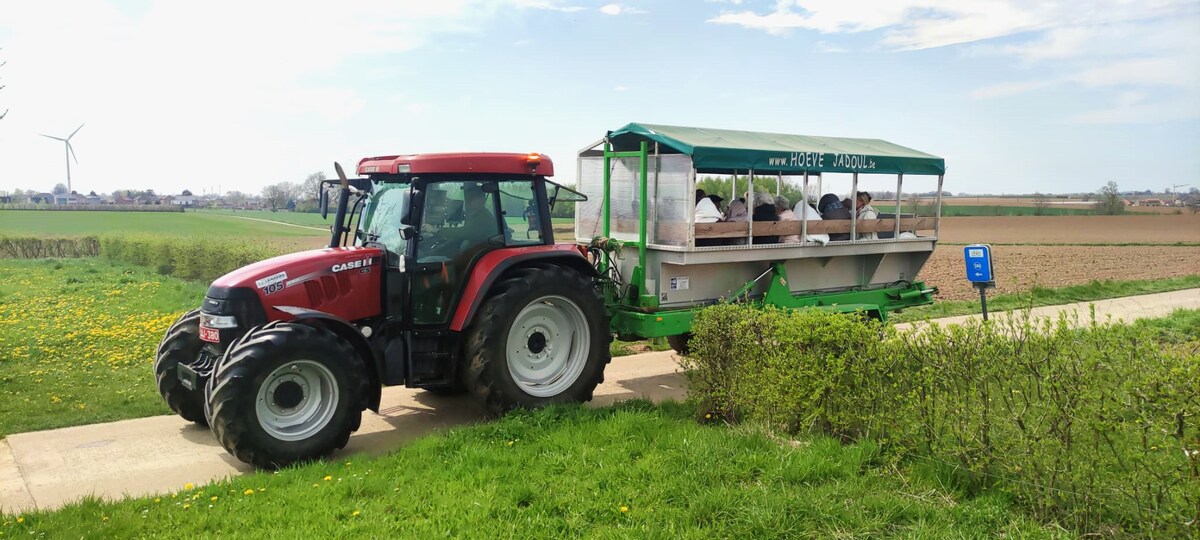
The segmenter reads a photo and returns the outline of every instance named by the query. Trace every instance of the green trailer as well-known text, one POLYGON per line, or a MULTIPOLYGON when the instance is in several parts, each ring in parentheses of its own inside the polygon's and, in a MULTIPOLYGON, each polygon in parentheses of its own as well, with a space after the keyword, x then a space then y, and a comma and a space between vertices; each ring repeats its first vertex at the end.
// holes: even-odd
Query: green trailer
MULTIPOLYGON (((668 337, 677 350, 684 348, 696 310, 721 302, 749 302, 755 305, 857 312, 886 321, 887 313, 932 302, 935 290, 916 279, 936 246, 940 221, 942 184, 945 170, 944 159, 877 139, 819 137, 632 123, 610 133, 578 154, 578 190, 589 198, 576 205, 575 240, 586 244, 597 261, 614 332, 622 339, 668 337), (795 221, 731 220, 697 224, 695 192, 699 175, 718 175, 730 180, 731 192, 718 194, 732 201, 765 180, 773 180, 777 195, 785 185, 800 187, 807 202, 811 194, 821 194, 826 175, 849 176, 851 193, 857 193, 866 175, 886 175, 895 179, 895 211, 869 219, 819 220, 810 213, 795 221), (936 177, 938 197, 929 216, 904 211, 902 194, 905 177, 936 177), (799 238, 787 243, 765 241, 781 237, 799 238)), ((858 198, 850 196, 849 215, 857 215, 858 198)))

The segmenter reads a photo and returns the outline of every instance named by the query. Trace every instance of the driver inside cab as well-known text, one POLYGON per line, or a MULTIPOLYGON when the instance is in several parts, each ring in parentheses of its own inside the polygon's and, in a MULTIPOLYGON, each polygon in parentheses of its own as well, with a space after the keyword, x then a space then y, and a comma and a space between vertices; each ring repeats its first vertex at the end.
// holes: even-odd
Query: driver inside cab
MULTIPOLYGON (((459 212, 449 212, 445 206, 429 205, 433 215, 426 216, 434 219, 425 219, 425 243, 431 250, 443 255, 452 256, 469 251, 481 246, 490 238, 499 233, 496 218, 487 204, 487 195, 478 185, 468 184, 464 186, 461 216, 462 225, 455 227, 441 226, 446 214, 458 214, 459 212)), ((446 199, 442 196, 444 202, 458 202, 446 199)))

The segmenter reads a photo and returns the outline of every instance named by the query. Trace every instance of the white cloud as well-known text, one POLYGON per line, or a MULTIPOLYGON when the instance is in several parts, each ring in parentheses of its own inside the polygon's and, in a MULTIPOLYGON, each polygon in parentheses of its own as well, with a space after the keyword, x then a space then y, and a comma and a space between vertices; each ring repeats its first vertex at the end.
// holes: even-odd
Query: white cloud
POLYGON ((988 99, 1013 96, 1049 87, 1055 85, 1059 81, 1051 80, 1042 80, 1039 81, 1004 82, 983 87, 973 90, 970 95, 975 99, 988 99))
POLYGON ((1107 108, 1078 114, 1071 117, 1069 121, 1076 124, 1147 124, 1195 120, 1200 118, 1200 104, 1192 100, 1176 100, 1148 101, 1146 95, 1138 92, 1122 92, 1116 96, 1113 105, 1107 108))
POLYGON ((646 12, 642 10, 619 4, 607 4, 599 8, 599 12, 609 15, 641 14, 646 12))
POLYGON ((818 41, 815 45, 818 51, 833 54, 850 52, 847 49, 842 47, 825 41, 818 41))
POLYGON ((1143 20, 1165 16, 1178 16, 1200 12, 1195 2, 1188 0, 1153 0, 1137 3, 1126 0, 1095 0, 1085 9, 1073 2, 1050 3, 1034 0, 881 0, 850 2, 842 0, 779 0, 771 11, 763 13, 751 10, 723 13, 708 22, 719 24, 732 24, 779 34, 795 29, 812 30, 824 33, 852 33, 886 30, 883 43, 891 48, 905 50, 933 48, 1068 26, 1089 26, 1114 22, 1143 20))

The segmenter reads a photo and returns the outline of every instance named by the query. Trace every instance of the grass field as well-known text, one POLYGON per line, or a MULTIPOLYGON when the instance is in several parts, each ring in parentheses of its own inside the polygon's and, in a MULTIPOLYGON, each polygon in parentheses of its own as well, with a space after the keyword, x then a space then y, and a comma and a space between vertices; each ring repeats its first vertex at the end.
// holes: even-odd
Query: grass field
POLYGON ((780 440, 752 429, 696 424, 687 405, 633 402, 602 409, 567 407, 511 415, 497 422, 461 428, 422 439, 387 456, 308 465, 271 474, 255 474, 200 487, 183 486, 175 493, 115 502, 83 501, 57 511, 2 516, 5 537, 280 537, 301 533, 310 537, 631 538, 794 538, 915 537, 925 538, 1066 537, 1061 530, 1043 527, 1020 514, 1001 492, 968 497, 946 486, 946 477, 934 469, 915 467, 898 470, 886 465, 872 444, 843 445, 831 439, 780 440))
POLYGON ((170 413, 157 394, 151 373, 153 354, 164 332, 180 313, 198 306, 206 285, 162 277, 144 268, 110 263, 101 259, 79 259, 75 260, 0 261, 0 395, 5 396, 0 411, 0 437, 12 433, 170 413))
POLYGON ((196 210, 189 210, 187 214, 229 216, 281 222, 319 228, 326 231, 332 223, 334 215, 332 209, 327 220, 323 219, 319 213, 301 213, 284 211, 274 212, 266 210, 236 210, 214 209, 200 209, 196 210))
POLYGON ((141 234, 225 236, 239 236, 259 238, 321 236, 323 231, 313 229, 210 213, 92 212, 52 212, 0 210, 0 234, 20 235, 34 233, 42 235, 63 236, 114 234, 141 234))
MULTIPOLYGON (((1144 280, 1095 280, 1090 283, 1056 288, 1035 287, 1020 293, 995 294, 989 291, 988 301, 989 312, 1018 310, 1023 308, 1065 304, 1180 290, 1200 287, 1200 274, 1175 278, 1144 280)), ((940 300, 931 305, 911 308, 889 316, 891 322, 903 322, 981 313, 981 306, 979 299, 971 300, 940 300)))

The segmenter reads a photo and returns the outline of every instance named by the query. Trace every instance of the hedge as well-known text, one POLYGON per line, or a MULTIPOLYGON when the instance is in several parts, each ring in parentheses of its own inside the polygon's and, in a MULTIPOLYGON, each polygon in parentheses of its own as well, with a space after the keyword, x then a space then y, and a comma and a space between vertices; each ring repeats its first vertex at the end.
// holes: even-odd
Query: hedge
POLYGON ((691 382, 689 391, 704 415, 759 422, 793 433, 822 433, 850 440, 875 439, 896 458, 945 476, 967 491, 1002 489, 1037 516, 1085 533, 1200 535, 1200 344, 1163 345, 1155 342, 1152 328, 1070 320, 1032 320, 1026 315, 953 326, 922 326, 907 333, 854 317, 818 311, 790 312, 725 304, 702 310, 693 326, 692 355, 683 361, 691 382))
POLYGON ((226 239, 214 240, 195 237, 161 237, 148 236, 105 236, 100 239, 100 254, 107 258, 148 267, 162 274, 187 279, 210 281, 233 270, 255 262, 286 253, 285 249, 251 242, 226 239))
POLYGON ((98 256, 100 249, 100 240, 95 236, 63 238, 52 238, 17 236, 0 235, 0 259, 7 258, 18 259, 59 258, 70 258, 91 257, 98 256))

